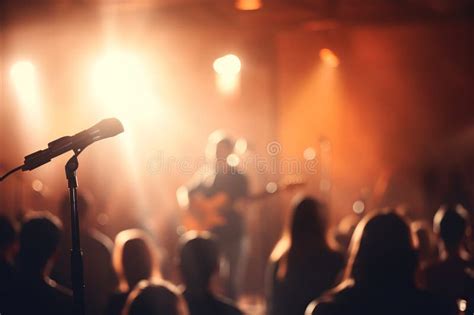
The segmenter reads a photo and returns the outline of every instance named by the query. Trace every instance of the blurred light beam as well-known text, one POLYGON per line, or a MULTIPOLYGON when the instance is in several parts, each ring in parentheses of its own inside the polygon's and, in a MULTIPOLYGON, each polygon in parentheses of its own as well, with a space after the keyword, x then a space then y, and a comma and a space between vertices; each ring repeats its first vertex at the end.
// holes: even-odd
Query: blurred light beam
POLYGON ((150 79, 146 71, 146 67, 137 56, 123 52, 115 51, 107 54, 97 60, 92 69, 92 91, 95 97, 106 110, 112 114, 118 115, 124 118, 128 117, 132 112, 142 112, 136 107, 139 106, 141 110, 145 110, 144 106, 149 106, 155 100, 152 96, 150 79))
POLYGON ((36 70, 33 64, 29 61, 18 61, 11 66, 10 72, 10 76, 16 93, 19 101, 22 106, 28 111, 35 115, 39 109, 39 105, 40 101, 38 85, 38 79, 36 70))

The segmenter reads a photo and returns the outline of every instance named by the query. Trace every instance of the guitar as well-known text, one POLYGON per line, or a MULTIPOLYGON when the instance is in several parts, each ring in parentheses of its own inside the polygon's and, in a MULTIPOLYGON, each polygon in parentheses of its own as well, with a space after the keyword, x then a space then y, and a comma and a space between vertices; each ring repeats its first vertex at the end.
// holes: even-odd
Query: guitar
MULTIPOLYGON (((186 230, 207 231, 219 226, 226 225, 226 220, 220 210, 227 205, 230 201, 229 197, 225 192, 221 192, 208 197, 200 193, 193 194, 189 199, 188 206, 182 218, 182 225, 186 230)), ((246 203, 263 199, 269 196, 275 195, 277 192, 292 190, 306 185, 306 183, 302 181, 294 181, 282 184, 270 183, 266 185, 266 190, 259 193, 244 197, 234 201, 234 205, 239 209, 243 208, 246 203)))

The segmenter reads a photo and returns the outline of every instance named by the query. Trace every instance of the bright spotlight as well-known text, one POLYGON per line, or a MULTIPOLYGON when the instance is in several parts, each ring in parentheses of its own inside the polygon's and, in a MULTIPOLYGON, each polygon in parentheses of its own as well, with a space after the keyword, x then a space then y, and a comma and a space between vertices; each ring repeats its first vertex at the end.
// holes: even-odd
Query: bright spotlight
POLYGON ((262 1, 260 0, 236 0, 235 3, 235 7, 239 10, 248 10, 246 11, 253 10, 257 10, 261 8, 262 6, 262 1))
POLYGON ((139 58, 135 55, 122 52, 112 52, 105 55, 95 63, 92 72, 92 90, 95 97, 107 110, 111 110, 113 114, 118 114, 123 116, 128 114, 138 108, 130 106, 138 106, 149 105, 153 102, 150 79, 147 74, 146 68, 139 58))
POLYGON ((326 65, 334 68, 338 66, 339 64, 339 59, 335 54, 334 52, 327 48, 323 48, 325 49, 321 49, 319 55, 322 62, 326 65))
POLYGON ((18 98, 20 103, 28 109, 31 110, 38 110, 39 102, 39 96, 37 75, 36 70, 33 64, 29 61, 18 61, 11 66, 10 72, 10 76, 18 98))
POLYGON ((231 54, 229 54, 222 57, 216 59, 213 64, 213 67, 216 73, 220 75, 238 75, 241 69, 241 62, 239 58, 235 55, 231 54))
POLYGON ((241 63, 240 59, 236 56, 232 54, 228 54, 215 60, 213 64, 213 67, 216 73, 216 83, 219 90, 225 94, 229 94, 235 91, 239 87, 240 81, 240 77, 241 63))

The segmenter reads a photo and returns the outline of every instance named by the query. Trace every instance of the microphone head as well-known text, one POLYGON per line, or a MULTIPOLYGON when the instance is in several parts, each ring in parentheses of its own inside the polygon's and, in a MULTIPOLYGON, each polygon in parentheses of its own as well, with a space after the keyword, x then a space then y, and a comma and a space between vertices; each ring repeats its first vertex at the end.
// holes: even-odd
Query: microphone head
POLYGON ((115 136, 123 132, 124 130, 122 123, 116 118, 109 118, 101 121, 90 128, 71 136, 62 137, 49 143, 47 149, 35 152, 25 157, 25 161, 22 170, 31 170, 40 166, 48 162, 55 157, 64 153, 70 150, 75 150, 79 149, 82 150, 96 141, 115 136))
POLYGON ((102 136, 102 138, 107 138, 115 136, 123 132, 123 126, 121 122, 116 118, 108 118, 101 121, 97 124, 101 132, 102 136))
POLYGON ((102 139, 112 137, 123 132, 124 130, 122 123, 117 119, 115 118, 109 118, 101 121, 91 128, 93 131, 97 132, 101 140, 102 139))

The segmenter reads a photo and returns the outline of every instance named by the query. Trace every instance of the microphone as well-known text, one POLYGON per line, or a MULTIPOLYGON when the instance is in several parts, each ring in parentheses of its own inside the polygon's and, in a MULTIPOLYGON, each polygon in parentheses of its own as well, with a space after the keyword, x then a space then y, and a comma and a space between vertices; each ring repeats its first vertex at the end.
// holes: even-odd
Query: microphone
POLYGON ((23 171, 32 170, 40 166, 49 162, 54 158, 70 150, 82 150, 89 145, 97 141, 115 136, 123 132, 124 130, 123 126, 119 120, 115 118, 109 118, 101 121, 88 129, 87 129, 72 136, 67 136, 59 138, 49 143, 48 144, 48 149, 40 150, 24 157, 24 163, 21 168, 23 171))

